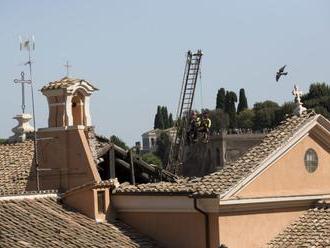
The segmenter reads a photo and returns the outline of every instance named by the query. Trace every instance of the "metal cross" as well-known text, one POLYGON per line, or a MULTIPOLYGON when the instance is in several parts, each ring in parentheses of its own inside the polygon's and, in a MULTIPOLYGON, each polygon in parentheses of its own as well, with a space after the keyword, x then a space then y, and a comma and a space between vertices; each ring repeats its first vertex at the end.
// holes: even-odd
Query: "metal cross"
POLYGON ((22 110, 23 115, 25 112, 25 84, 30 84, 33 82, 30 80, 25 80, 24 77, 24 72, 21 72, 21 79, 16 79, 15 78, 14 83, 19 83, 21 84, 22 92, 22 106, 21 104, 22 110))
POLYGON ((301 91, 299 91, 298 86, 294 85, 294 91, 293 89, 292 93, 296 98, 298 103, 301 103, 301 98, 300 98, 303 94, 303 92, 301 91))
POLYGON ((64 65, 66 68, 67 72, 66 76, 69 77, 69 68, 73 66, 69 64, 69 61, 66 61, 66 64, 64 65))

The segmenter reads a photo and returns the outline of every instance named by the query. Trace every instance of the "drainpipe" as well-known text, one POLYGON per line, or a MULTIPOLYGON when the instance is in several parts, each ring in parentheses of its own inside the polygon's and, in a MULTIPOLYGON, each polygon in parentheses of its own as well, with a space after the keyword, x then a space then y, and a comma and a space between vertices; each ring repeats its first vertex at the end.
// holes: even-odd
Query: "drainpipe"
POLYGON ((209 232, 210 234, 209 227, 209 221, 208 214, 197 206, 197 200, 198 199, 194 198, 194 206, 195 210, 199 212, 204 215, 205 231, 205 240, 206 248, 211 248, 210 245, 210 241, 209 232))

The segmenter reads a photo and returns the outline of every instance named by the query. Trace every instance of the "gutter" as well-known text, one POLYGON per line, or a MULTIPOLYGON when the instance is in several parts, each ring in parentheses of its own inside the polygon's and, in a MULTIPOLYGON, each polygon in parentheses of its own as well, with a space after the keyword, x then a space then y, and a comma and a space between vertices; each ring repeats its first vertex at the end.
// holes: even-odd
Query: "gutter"
POLYGON ((210 245, 210 240, 209 233, 210 235, 209 225, 209 221, 208 214, 197 206, 197 199, 195 198, 193 198, 194 202, 194 206, 195 210, 201 213, 201 215, 202 213, 204 217, 205 229, 205 240, 206 248, 211 248, 210 245))

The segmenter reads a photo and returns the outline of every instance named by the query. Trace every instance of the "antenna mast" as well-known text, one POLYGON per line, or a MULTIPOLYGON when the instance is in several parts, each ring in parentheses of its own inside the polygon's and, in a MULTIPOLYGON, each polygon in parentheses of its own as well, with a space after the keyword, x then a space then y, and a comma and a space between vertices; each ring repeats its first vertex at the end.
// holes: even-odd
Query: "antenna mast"
POLYGON ((19 37, 20 43, 20 51, 25 50, 29 51, 28 52, 28 61, 23 65, 28 65, 29 67, 29 71, 31 91, 32 107, 33 122, 34 132, 34 136, 33 140, 34 144, 34 159, 36 170, 36 179, 37 191, 40 191, 39 174, 39 170, 37 146, 37 142, 36 123, 35 107, 34 94, 33 86, 32 67, 31 52, 35 50, 35 39, 33 35, 32 34, 32 38, 28 37, 24 39, 21 38, 23 37, 19 37))

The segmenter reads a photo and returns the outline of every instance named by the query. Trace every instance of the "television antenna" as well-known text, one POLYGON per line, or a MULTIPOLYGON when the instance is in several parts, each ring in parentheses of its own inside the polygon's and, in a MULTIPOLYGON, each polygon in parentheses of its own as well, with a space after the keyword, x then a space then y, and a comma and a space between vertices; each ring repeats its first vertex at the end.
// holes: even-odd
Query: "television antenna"
POLYGON ((23 64, 29 66, 30 85, 31 87, 32 111, 33 118, 34 136, 33 141, 34 143, 34 159, 36 170, 36 177, 37 191, 40 191, 39 174, 39 170, 37 146, 37 142, 36 123, 35 107, 34 94, 33 86, 32 67, 32 63, 31 54, 35 49, 35 39, 33 35, 31 37, 21 38, 23 37, 19 36, 20 47, 20 51, 24 50, 28 52, 28 61, 23 64))

